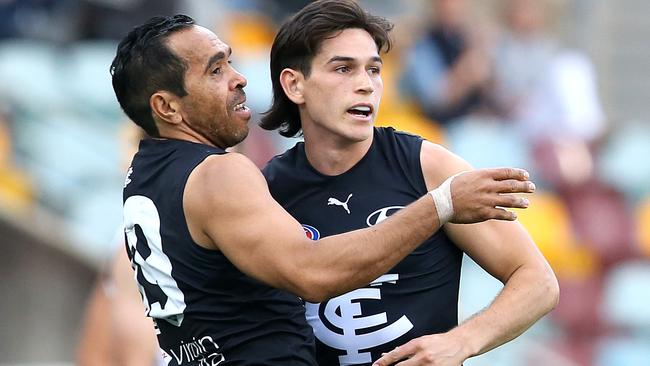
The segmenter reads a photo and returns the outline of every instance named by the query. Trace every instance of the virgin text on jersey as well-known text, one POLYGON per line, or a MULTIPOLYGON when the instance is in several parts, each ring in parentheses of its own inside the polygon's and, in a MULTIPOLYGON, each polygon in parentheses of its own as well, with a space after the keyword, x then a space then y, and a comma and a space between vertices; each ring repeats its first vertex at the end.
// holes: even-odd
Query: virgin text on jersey
POLYGON ((216 366, 226 361, 224 355, 218 352, 219 347, 210 336, 204 336, 197 340, 194 336, 192 342, 188 343, 182 343, 167 352, 163 351, 163 359, 168 365, 172 360, 172 356, 177 365, 181 366, 185 363, 190 364, 197 362, 199 366, 216 366))

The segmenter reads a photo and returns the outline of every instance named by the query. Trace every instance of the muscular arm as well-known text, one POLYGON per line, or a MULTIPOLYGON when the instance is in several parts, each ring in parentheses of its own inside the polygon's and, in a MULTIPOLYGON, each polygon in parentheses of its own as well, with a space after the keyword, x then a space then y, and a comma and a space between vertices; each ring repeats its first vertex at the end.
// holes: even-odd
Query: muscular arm
POLYGON ((192 235, 198 243, 221 250, 240 270, 273 286, 285 289, 311 301, 317 301, 365 285, 382 274, 440 226, 431 197, 422 199, 414 204, 409 215, 403 215, 387 223, 383 230, 379 226, 366 230, 358 230, 343 236, 338 235, 315 241, 309 240, 305 235, 301 225, 282 208, 271 196, 263 176, 245 157, 235 154, 210 157, 194 171, 190 177, 185 191, 184 205, 192 235))
MULTIPOLYGON (((425 365, 429 364, 458 366, 467 358, 486 352, 511 340, 521 334, 557 304, 559 293, 557 281, 549 265, 523 227, 517 222, 508 222, 492 220, 470 225, 447 224, 444 228, 452 240, 490 274, 506 285, 490 306, 447 333, 427 336, 416 339, 381 358, 378 364, 384 365, 406 358, 410 358, 408 365, 425 365)), ((421 160, 427 186, 434 186, 445 177, 471 168, 466 162, 441 147, 425 142, 422 149, 421 160)))
POLYGON ((550 267, 533 242, 529 235, 518 222, 502 222, 490 221, 461 228, 457 225, 449 225, 446 231, 455 243, 489 273, 506 285, 490 306, 451 331, 450 336, 458 337, 466 347, 467 357, 479 355, 507 342, 520 335, 556 305, 559 297, 559 291, 557 281, 550 267))
MULTIPOLYGON (((210 157, 196 168, 188 180, 184 198, 184 208, 193 239, 202 246, 220 250, 242 271, 273 286, 288 290, 309 301, 317 302, 365 285, 388 270, 440 227, 434 204, 430 196, 425 196, 378 225, 372 227, 314 241, 307 239, 300 224, 273 200, 261 172, 246 158, 236 153, 210 157)), ((484 188, 470 196, 480 202, 488 202, 493 197, 495 179, 485 177, 495 172, 488 172, 480 183, 484 183, 484 188)), ((477 215, 506 218, 501 212, 486 212, 477 215)), ((468 185, 463 178, 455 183, 459 190, 468 185)), ((525 190, 527 182, 517 181, 520 190, 525 190)), ((526 180, 521 173, 510 171, 515 175, 520 175, 520 180, 526 180)))

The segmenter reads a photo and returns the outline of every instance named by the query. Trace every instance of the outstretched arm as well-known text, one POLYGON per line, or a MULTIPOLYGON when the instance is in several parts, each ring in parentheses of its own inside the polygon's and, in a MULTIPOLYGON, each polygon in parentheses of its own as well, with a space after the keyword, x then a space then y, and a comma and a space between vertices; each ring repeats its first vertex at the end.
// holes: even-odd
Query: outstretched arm
MULTIPOLYGON (((386 354, 377 361, 375 365, 430 365, 457 366, 470 357, 484 353, 515 338, 521 334, 557 304, 559 293, 557 281, 550 267, 526 231, 518 222, 488 221, 471 225, 445 225, 445 229, 452 240, 484 269, 506 285, 490 306, 447 333, 424 336, 413 340, 386 354)), ((462 170, 471 169, 468 164, 441 147, 424 142, 422 152, 422 163, 427 185, 432 186, 445 177, 462 170)))
MULTIPOLYGON (((185 190, 184 205, 190 231, 194 240, 205 247, 220 250, 242 271, 266 283, 292 292, 309 301, 318 302, 365 285, 390 269, 441 226, 432 197, 428 194, 381 223, 372 227, 314 241, 307 239, 300 224, 272 199, 265 181, 259 170, 246 157, 236 154, 209 157, 191 173, 185 190)), ((512 214, 494 206, 525 207, 521 199, 498 194, 506 187, 515 187, 517 192, 529 192, 531 188, 525 171, 510 169, 471 172, 460 175, 451 182, 454 211, 451 222, 476 222, 491 218, 513 219, 512 214)))

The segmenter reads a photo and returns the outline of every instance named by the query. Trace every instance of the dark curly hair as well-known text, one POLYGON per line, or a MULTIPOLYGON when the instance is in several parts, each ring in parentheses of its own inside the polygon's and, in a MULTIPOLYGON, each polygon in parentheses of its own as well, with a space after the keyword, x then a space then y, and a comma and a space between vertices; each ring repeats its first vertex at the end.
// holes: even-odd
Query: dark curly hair
POLYGON ((270 58, 270 68, 273 90, 273 102, 271 108, 265 112, 261 120, 260 126, 267 130, 280 129, 280 134, 286 137, 296 136, 301 130, 301 123, 298 108, 285 94, 280 82, 280 75, 283 69, 288 68, 298 70, 308 77, 310 73, 312 60, 319 51, 324 40, 335 37, 344 29, 357 28, 367 31, 373 38, 379 51, 389 52, 391 45, 391 40, 389 34, 394 25, 383 17, 375 16, 365 11, 354 0, 320 0, 309 4, 284 23, 275 38, 272 46, 270 58))
POLYGON ((195 22, 191 17, 183 15, 153 17, 144 24, 135 28, 119 43, 116 55, 111 65, 112 84, 119 104, 129 118, 142 128, 152 137, 158 137, 159 133, 152 115, 149 100, 152 94, 161 90, 167 90, 181 97, 187 95, 184 85, 184 77, 187 67, 184 61, 171 51, 166 44, 166 39, 174 32, 193 26, 195 22))

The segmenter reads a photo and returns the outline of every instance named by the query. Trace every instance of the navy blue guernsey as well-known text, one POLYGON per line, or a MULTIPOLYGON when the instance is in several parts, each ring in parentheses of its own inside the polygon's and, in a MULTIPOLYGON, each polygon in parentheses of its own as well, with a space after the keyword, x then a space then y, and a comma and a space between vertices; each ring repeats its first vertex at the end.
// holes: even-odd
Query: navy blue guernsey
MULTIPOLYGON (((142 141, 128 173, 124 190, 124 219, 128 253, 134 268, 147 313, 156 322, 159 344, 167 365, 239 365, 315 365, 313 332, 305 320, 305 312, 303 302, 294 295, 268 286, 242 273, 219 251, 205 249, 194 242, 189 232, 183 208, 183 194, 188 177, 195 167, 211 155, 226 153, 221 149, 186 141, 149 139, 142 141)), ((219 187, 212 187, 217 193, 219 187)))
MULTIPOLYGON (((306 316, 316 335, 317 358, 319 365, 368 365, 383 353, 422 335, 444 332, 457 325, 457 308, 462 254, 441 229, 389 271, 367 286, 318 304, 306 303, 306 316)), ((368 152, 357 164, 345 173, 335 176, 326 176, 316 171, 308 162, 302 142, 270 162, 264 170, 273 197, 302 224, 306 234, 315 239, 375 225, 422 196, 427 192, 420 162, 421 137, 396 132, 391 128, 375 128, 373 142, 368 152)))

